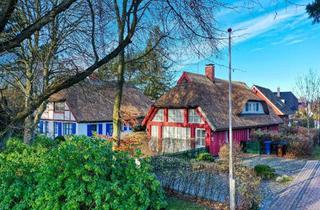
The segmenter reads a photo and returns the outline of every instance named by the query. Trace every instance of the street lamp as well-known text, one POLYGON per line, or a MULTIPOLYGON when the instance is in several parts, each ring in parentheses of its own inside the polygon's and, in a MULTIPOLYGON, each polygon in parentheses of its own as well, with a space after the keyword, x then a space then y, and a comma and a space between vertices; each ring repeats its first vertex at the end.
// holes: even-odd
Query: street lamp
POLYGON ((233 155, 232 157, 233 149, 233 144, 232 125, 232 76, 231 57, 231 37, 232 29, 230 28, 228 29, 229 39, 229 50, 228 48, 229 54, 229 185, 230 205, 230 210, 235 210, 235 182, 233 174, 233 155))

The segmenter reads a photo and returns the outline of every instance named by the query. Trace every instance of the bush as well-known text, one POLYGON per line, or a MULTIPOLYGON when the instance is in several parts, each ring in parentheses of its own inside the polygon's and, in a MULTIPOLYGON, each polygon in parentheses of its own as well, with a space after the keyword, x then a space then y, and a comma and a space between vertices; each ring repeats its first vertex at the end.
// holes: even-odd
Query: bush
MULTIPOLYGON (((251 169, 242 165, 240 160, 241 148, 239 144, 233 144, 233 162, 235 166, 234 174, 236 179, 237 185, 237 191, 239 195, 238 205, 239 209, 251 209, 258 205, 260 201, 259 187, 260 185, 260 178, 256 176, 255 172, 251 169)), ((219 167, 221 171, 227 173, 229 169, 229 145, 225 143, 220 149, 219 153, 220 163, 220 167, 219 167)))
POLYGON ((257 176, 261 177, 263 179, 274 179, 276 176, 275 171, 276 170, 267 165, 256 165, 254 168, 254 170, 257 176))
POLYGON ((197 161, 206 161, 213 162, 214 160, 214 159, 210 153, 204 152, 203 153, 199 153, 196 158, 197 161))
MULTIPOLYGON (((219 155, 219 159, 227 163, 229 162, 229 144, 225 144, 220 148, 219 155)), ((239 162, 239 157, 241 153, 241 146, 238 144, 233 144, 233 162, 239 162)))
POLYGON ((16 140, 8 142, 7 148, 4 152, 0 154, 0 194, 1 198, 0 203, 1 209, 149 209, 159 209, 165 207, 164 194, 159 183, 151 172, 151 169, 148 160, 130 156, 127 152, 113 152, 111 144, 100 139, 81 136, 73 136, 58 145, 46 147, 48 142, 43 139, 37 141, 31 146, 26 145, 16 140))
POLYGON ((24 144, 21 140, 17 139, 11 139, 7 141, 6 148, 0 155, 0 203, 1 209, 30 209, 32 204, 33 194, 35 190, 37 185, 37 181, 36 176, 44 160, 43 156, 47 153, 48 149, 39 144, 37 147, 24 144))

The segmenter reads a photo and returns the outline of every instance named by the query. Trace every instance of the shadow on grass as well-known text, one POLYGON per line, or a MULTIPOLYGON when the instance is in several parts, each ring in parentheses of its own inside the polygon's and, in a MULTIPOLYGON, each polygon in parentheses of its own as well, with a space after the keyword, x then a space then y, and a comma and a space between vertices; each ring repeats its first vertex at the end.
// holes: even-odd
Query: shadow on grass
POLYGON ((168 204, 167 209, 170 210, 205 210, 206 208, 199 205, 190 201, 183 200, 175 197, 173 196, 167 196, 167 200, 168 204))

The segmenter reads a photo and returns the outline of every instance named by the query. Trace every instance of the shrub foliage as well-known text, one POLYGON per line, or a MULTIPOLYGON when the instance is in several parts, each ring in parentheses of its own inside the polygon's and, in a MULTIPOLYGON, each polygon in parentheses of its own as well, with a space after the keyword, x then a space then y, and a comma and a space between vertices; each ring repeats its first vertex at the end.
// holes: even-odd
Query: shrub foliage
POLYGON ((254 168, 256 174, 263 179, 274 179, 276 176, 275 171, 276 170, 267 165, 256 165, 254 168))
POLYGON ((203 153, 199 153, 196 158, 197 161, 204 161, 213 162, 214 160, 214 159, 210 153, 206 152, 201 152, 203 153))
POLYGON ((148 160, 130 156, 127 152, 116 152, 112 150, 112 144, 97 138, 91 138, 83 136, 74 136, 57 145, 51 144, 46 140, 40 138, 36 143, 31 146, 26 145, 16 140, 9 141, 6 150, 0 154, 0 197, 1 195, 0 205, 2 209, 159 209, 165 206, 164 195, 159 183, 151 172, 150 166, 148 160))

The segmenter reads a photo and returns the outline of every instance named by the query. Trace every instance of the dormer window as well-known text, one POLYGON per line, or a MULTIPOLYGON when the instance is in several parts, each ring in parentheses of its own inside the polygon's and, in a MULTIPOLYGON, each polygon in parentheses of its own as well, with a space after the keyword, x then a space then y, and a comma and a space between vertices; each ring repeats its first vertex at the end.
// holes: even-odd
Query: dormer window
POLYGON ((242 113, 245 114, 263 114, 264 112, 263 106, 261 102, 249 101, 248 101, 245 106, 242 113))

